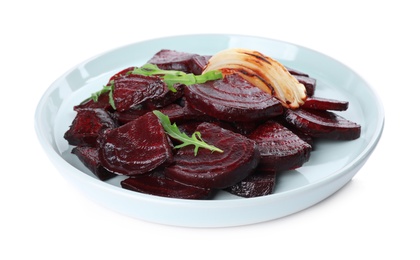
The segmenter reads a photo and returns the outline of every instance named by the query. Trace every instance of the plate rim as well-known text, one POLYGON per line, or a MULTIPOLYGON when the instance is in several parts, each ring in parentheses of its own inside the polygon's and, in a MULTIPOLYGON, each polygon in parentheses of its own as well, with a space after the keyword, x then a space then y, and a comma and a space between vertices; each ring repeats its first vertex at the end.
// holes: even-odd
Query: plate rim
POLYGON ((62 166, 56 164, 60 162, 63 162, 80 173, 73 177, 80 178, 80 181, 89 182, 89 185, 100 186, 99 188, 107 190, 126 196, 135 197, 132 199, 139 199, 160 202, 173 205, 188 204, 188 206, 201 207, 217 207, 221 204, 231 206, 242 206, 242 204, 258 204, 260 201, 280 199, 298 194, 304 193, 312 189, 316 186, 322 186, 326 183, 335 181, 340 178, 353 168, 356 163, 362 161, 366 161, 373 151, 380 140, 385 124, 385 114, 382 102, 379 97, 375 89, 359 74, 347 65, 336 59, 318 51, 293 43, 276 39, 268 38, 257 36, 233 34, 184 34, 186 35, 167 36, 135 42, 114 48, 96 55, 72 67, 54 81, 50 85, 43 94, 37 105, 35 113, 35 130, 41 145, 49 158, 60 171, 62 166), (72 71, 93 60, 104 55, 136 45, 161 40, 179 39, 185 37, 227 37, 256 38, 295 46, 326 57, 341 65, 358 76, 365 84, 372 93, 375 100, 375 109, 377 110, 378 118, 376 118, 375 131, 365 148, 350 162, 339 170, 334 172, 307 185, 297 187, 283 192, 261 197, 243 199, 225 200, 198 200, 200 201, 159 197, 151 195, 138 193, 120 188, 93 178, 87 175, 62 158, 49 142, 47 134, 42 128, 42 123, 45 119, 42 113, 45 107, 47 100, 52 92, 59 87, 57 83, 68 75, 72 71))

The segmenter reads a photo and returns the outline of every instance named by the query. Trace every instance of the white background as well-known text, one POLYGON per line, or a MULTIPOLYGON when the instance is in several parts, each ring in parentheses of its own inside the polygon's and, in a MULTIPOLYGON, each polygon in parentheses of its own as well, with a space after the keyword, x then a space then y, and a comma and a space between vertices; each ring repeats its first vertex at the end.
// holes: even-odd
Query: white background
POLYGON ((1 38, 0 42, 1 98, 2 106, 0 136, 1 161, 0 200, 0 259, 136 259, 215 259, 393 259, 419 259, 420 224, 419 201, 420 197, 419 142, 418 119, 420 42, 418 37, 420 21, 415 1, 294 1, 218 1, 123 1, 49 1, 2 1, 0 18, 1 38), (88 200, 63 178, 52 165, 39 144, 34 129, 34 116, 36 105, 44 92, 54 80, 82 61, 114 48, 139 41, 165 36, 198 33, 227 33, 260 36, 291 42, 322 52, 339 60, 352 68, 366 79, 378 93, 385 107, 386 121, 382 139, 370 159, 348 185, 326 200, 297 214, 265 223, 233 228, 202 229, 165 226, 132 219, 111 211, 88 200))

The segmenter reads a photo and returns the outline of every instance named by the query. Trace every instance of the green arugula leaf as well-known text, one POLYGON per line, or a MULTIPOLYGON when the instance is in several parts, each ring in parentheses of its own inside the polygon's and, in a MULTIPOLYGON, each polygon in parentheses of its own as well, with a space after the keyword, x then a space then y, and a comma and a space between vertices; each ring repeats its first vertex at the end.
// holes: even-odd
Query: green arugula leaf
POLYGON ((173 138, 183 143, 174 147, 177 149, 190 145, 195 145, 194 152, 195 157, 198 153, 198 149, 201 148, 209 149, 213 152, 222 152, 224 151, 212 145, 208 144, 201 139, 201 133, 197 131, 193 133, 190 138, 186 133, 180 131, 176 124, 176 123, 171 124, 169 117, 158 110, 154 110, 153 112, 158 118, 166 133, 173 138))
POLYGON ((152 76, 152 75, 161 77, 171 91, 176 92, 176 89, 172 86, 177 83, 183 84, 187 86, 199 83, 204 83, 208 81, 215 80, 223 78, 223 74, 219 71, 215 70, 213 71, 209 71, 201 75, 195 75, 191 73, 186 73, 181 71, 171 70, 163 70, 157 67, 157 65, 151 64, 148 63, 139 68, 135 68, 131 73, 136 74, 147 76, 152 76))

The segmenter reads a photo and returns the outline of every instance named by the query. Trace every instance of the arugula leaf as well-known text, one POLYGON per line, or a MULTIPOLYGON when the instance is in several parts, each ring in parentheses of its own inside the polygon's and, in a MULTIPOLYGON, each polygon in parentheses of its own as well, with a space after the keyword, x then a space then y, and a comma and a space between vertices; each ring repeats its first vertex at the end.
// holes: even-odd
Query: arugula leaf
POLYGON ((195 145, 194 151, 194 155, 196 156, 199 148, 203 148, 211 150, 212 152, 216 151, 217 152, 222 152, 224 151, 212 145, 205 143, 201 138, 201 133, 197 131, 193 133, 190 138, 186 133, 180 131, 176 124, 176 123, 171 124, 169 117, 158 110, 154 110, 153 113, 158 117, 161 124, 165 130, 166 133, 173 138, 178 140, 183 143, 174 147, 177 149, 190 145, 195 145))
POLYGON ((209 71, 200 75, 195 75, 191 73, 186 73, 181 71, 171 70, 163 70, 157 67, 157 65, 151 64, 148 63, 139 68, 135 68, 131 73, 136 74, 147 76, 151 76, 153 75, 161 77, 171 91, 176 92, 176 90, 173 86, 174 84, 179 83, 183 84, 187 86, 194 84, 207 82, 207 81, 220 79, 223 78, 223 74, 219 70, 209 71))

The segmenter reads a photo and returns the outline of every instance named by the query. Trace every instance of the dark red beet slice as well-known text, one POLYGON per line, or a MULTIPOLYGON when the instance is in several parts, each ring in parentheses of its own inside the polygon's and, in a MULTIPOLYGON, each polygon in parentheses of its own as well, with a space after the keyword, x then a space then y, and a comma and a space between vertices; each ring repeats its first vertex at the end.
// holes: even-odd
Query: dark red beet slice
POLYGON ((151 111, 135 120, 117 128, 106 131, 98 138, 99 144, 99 157, 103 166, 108 170, 115 173, 126 175, 134 175, 146 173, 160 166, 164 166, 172 162, 172 148, 169 142, 166 134, 157 117, 151 111))
POLYGON ((111 82, 118 78, 120 78, 120 77, 129 75, 131 71, 132 72, 135 68, 138 68, 133 66, 131 67, 129 67, 118 72, 112 76, 109 80, 108 84, 111 84, 111 82))
MULTIPOLYGON (((183 122, 177 125, 181 132, 183 132, 190 136, 195 132, 197 127, 202 123, 203 123, 203 121, 199 121, 191 120, 192 121, 183 122)), ((181 143, 176 140, 172 140, 173 143, 175 144, 179 144, 181 143)))
POLYGON ((195 131, 199 131, 203 140, 223 150, 223 153, 215 152, 205 149, 199 149, 197 156, 194 155, 194 147, 188 146, 181 148, 174 157, 174 164, 165 169, 165 173, 167 177, 183 183, 200 187, 209 188, 222 189, 233 185, 250 175, 257 165, 260 157, 255 142, 241 135, 225 129, 211 123, 201 123, 195 131))
POLYGON ((248 135, 254 131, 260 124, 262 122, 257 122, 257 121, 255 122, 233 122, 232 125, 235 130, 234 131, 243 135, 248 135))
POLYGON ((187 87, 184 92, 186 99, 193 105, 195 109, 202 111, 215 118, 229 122, 233 121, 246 122, 265 119, 277 116, 282 114, 283 110, 282 106, 278 100, 253 85, 236 74, 226 75, 222 80, 209 81, 203 84, 197 84, 187 87))
POLYGON ((361 126, 334 113, 329 111, 328 111, 297 109, 295 110, 285 110, 284 118, 287 123, 301 131, 313 137, 340 140, 351 140, 359 138, 361 133, 361 126))
POLYGON ((69 129, 65 132, 64 137, 70 145, 83 146, 96 146, 96 141, 99 134, 106 129, 111 129, 117 127, 114 121, 108 113, 102 109, 96 108, 87 108, 85 109, 78 109, 76 116, 73 121, 69 129))
POLYGON ((296 69, 288 67, 286 67, 289 72, 291 75, 295 75, 308 77, 310 76, 306 73, 296 69))
POLYGON ((261 170, 260 171, 258 167, 255 172, 243 180, 234 185, 227 188, 225 190, 233 194, 238 196, 247 198, 263 196, 267 195, 272 194, 275 188, 277 174, 275 171, 265 170, 261 170))
POLYGON ((195 55, 197 56, 193 56, 189 64, 190 70, 190 72, 196 75, 201 75, 211 56, 207 56, 195 55))
POLYGON ((309 97, 313 96, 315 92, 316 86, 316 79, 307 76, 295 75, 294 76, 299 82, 305 86, 307 95, 309 97))
POLYGON ((314 145, 315 145, 313 137, 305 133, 304 133, 297 129, 292 127, 289 127, 291 128, 287 128, 290 130, 305 142, 309 144, 312 148, 313 151, 314 149, 314 145))
POLYGON ((173 103, 175 101, 183 96, 184 89, 185 85, 181 84, 174 84, 173 86, 176 91, 174 92, 168 89, 165 83, 165 91, 154 97, 147 100, 143 103, 144 108, 151 110, 153 110, 161 108, 173 103))
POLYGON ((128 75, 119 77, 114 80, 114 85, 113 98, 116 106, 116 110, 122 112, 139 105, 144 101, 158 97, 169 91, 166 85, 159 77, 153 76, 147 76, 132 74, 128 75))
MULTIPOLYGON (((185 132, 189 135, 191 135, 195 132, 197 127, 204 122, 211 123, 227 130, 237 133, 242 134, 237 131, 237 129, 233 125, 226 122, 220 121, 208 120, 210 121, 204 120, 200 121, 192 120, 191 121, 183 122, 179 124, 178 123, 178 128, 179 128, 181 132, 185 132)), ((176 140, 173 140, 174 143, 176 143, 176 140)))
POLYGON ((310 154, 312 147, 287 128, 277 122, 272 121, 268 121, 259 127, 248 137, 255 141, 260 152, 261 157, 259 167, 264 170, 279 171, 294 169, 299 167, 309 160, 310 154))
POLYGON ((157 65, 160 69, 169 70, 175 70, 182 71, 187 73, 191 73, 190 67, 191 59, 198 54, 187 53, 173 50, 163 49, 154 55, 148 62, 149 63, 157 65))
POLYGON ((305 102, 301 107, 306 109, 327 110, 344 111, 348 109, 348 107, 349 103, 347 101, 343 101, 331 99, 316 97, 308 97, 305 102))
POLYGON ((113 110, 109 102, 109 92, 101 94, 98 98, 98 102, 97 100, 96 102, 91 99, 88 100, 78 105, 74 106, 74 110, 77 111, 82 109, 91 108, 98 108, 102 109, 106 111, 111 111, 113 110))
POLYGON ((204 113, 200 111, 193 108, 188 101, 184 101, 182 106, 174 103, 160 109, 159 110, 170 118, 171 122, 178 122, 176 123, 184 122, 192 120, 197 120, 204 121, 211 120, 211 117, 208 116, 204 113))
MULTIPOLYGON (((81 104, 74 107, 74 110, 77 110, 85 108, 101 108, 105 110, 109 111, 113 110, 109 101, 109 92, 108 92, 101 94, 96 102, 92 100, 91 99, 81 104)), ((110 86, 111 82, 120 77, 128 75, 135 67, 129 67, 115 74, 109 79, 108 84, 110 86)))
POLYGON ((209 197, 212 190, 207 188, 202 188, 188 185, 177 182, 160 175, 150 175, 141 175, 125 179, 121 183, 122 188, 123 188, 146 194, 165 197, 173 198, 186 199, 205 199, 209 197))
POLYGON ((96 149, 98 148, 77 146, 78 147, 76 147, 72 149, 72 153, 76 155, 83 164, 96 176, 101 180, 104 181, 116 176, 115 174, 110 172, 103 167, 100 162, 99 158, 98 149, 96 149))
POLYGON ((141 109, 133 108, 122 112, 116 111, 113 112, 112 115, 115 120, 121 125, 125 124, 134 120, 150 111, 151 110, 145 109, 141 109))

